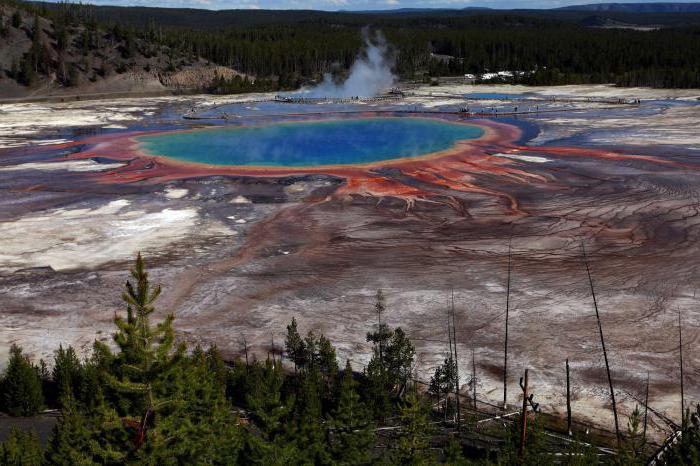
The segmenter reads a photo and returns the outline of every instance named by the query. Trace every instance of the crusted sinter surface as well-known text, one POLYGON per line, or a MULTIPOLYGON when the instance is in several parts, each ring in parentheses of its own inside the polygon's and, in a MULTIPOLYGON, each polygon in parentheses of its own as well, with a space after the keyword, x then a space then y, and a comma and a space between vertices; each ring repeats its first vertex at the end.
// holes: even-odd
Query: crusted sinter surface
MULTIPOLYGON (((469 121, 487 128, 487 136, 434 157, 371 166, 265 170, 188 166, 142 155, 131 137, 149 131, 179 130, 207 123, 182 121, 182 113, 211 113, 220 104, 242 115, 235 122, 263 121, 266 116, 305 112, 317 119, 332 111, 453 112, 465 93, 480 91, 466 86, 420 89, 397 103, 289 106, 222 98, 187 97, 73 104, 26 104, 0 107, 0 268, 0 359, 5 361, 9 345, 18 342, 31 356, 47 358, 60 343, 75 345, 87 353, 94 339, 109 341, 114 312, 121 312, 120 291, 136 250, 146 255, 153 279, 165 286, 159 312, 175 312, 179 337, 189 342, 216 343, 228 357, 239 354, 244 336, 259 358, 265 357, 273 340, 281 345, 286 324, 295 315, 302 329, 326 334, 339 348, 339 356, 362 365, 370 355, 365 336, 373 321, 373 295, 381 287, 387 299, 387 321, 405 328, 418 350, 417 374, 425 380, 446 351, 446 305, 454 289, 459 353, 466 368, 475 349, 480 397, 497 402, 501 397, 506 277, 509 241, 512 248, 509 374, 511 403, 517 403, 517 377, 529 366, 532 389, 547 412, 564 412, 564 360, 571 359, 575 416, 611 427, 605 374, 589 284, 581 255, 581 244, 586 246, 622 413, 630 413, 650 372, 652 407, 674 419, 679 419, 677 311, 683 318, 686 374, 696 374, 700 361, 693 350, 698 337, 697 275, 700 168, 697 135, 700 111, 693 94, 638 90, 640 105, 609 106, 594 102, 545 101, 551 96, 613 96, 617 89, 594 87, 496 89, 541 98, 539 113, 503 118, 474 118, 469 121), (70 115, 80 117, 76 127, 64 126, 70 115)), ((471 108, 507 107, 513 103, 469 101, 471 108)), ((699 393, 692 383, 686 385, 686 400, 697 401, 699 393)), ((659 418, 653 418, 654 429, 665 427, 659 418)), ((438 114, 430 117, 455 119, 460 117, 438 114)))

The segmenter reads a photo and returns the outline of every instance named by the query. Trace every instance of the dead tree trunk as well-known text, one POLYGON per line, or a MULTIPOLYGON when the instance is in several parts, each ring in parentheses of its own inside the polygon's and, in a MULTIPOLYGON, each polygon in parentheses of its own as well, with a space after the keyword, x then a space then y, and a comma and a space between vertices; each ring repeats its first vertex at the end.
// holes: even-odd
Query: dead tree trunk
MULTIPOLYGON (((450 311, 449 305, 446 309, 447 309, 447 329, 449 345, 449 354, 450 354, 448 362, 450 362, 449 368, 451 373, 452 366, 451 365, 454 356, 452 336, 452 329, 450 311)), ((445 421, 447 421, 447 414, 449 402, 449 385, 447 385, 448 390, 445 395, 445 409, 444 407, 445 415, 445 421)))
POLYGON ((475 411, 477 408, 477 377, 476 373, 475 354, 474 348, 472 346, 472 389, 473 407, 475 411))
POLYGON ((507 396, 507 380, 508 346, 508 335, 509 313, 510 291, 512 258, 511 239, 508 246, 508 263, 507 276, 506 299, 505 329, 504 350, 503 382, 503 410, 506 410, 507 396))
POLYGON ((581 243, 583 258, 589 281, 599 332, 606 370, 608 380, 614 418, 617 444, 619 450, 621 447, 621 436, 617 411, 615 396, 609 365, 602 327, 592 278, 588 262, 584 244, 581 243))
POLYGON ((461 428, 461 413, 460 409, 459 382, 460 382, 459 371, 457 348, 455 317, 454 294, 454 290, 452 290, 452 326, 454 346, 454 354, 455 358, 454 362, 455 366, 455 377, 456 381, 455 386, 456 406, 457 412, 457 426, 459 432, 461 428))
POLYGON ((646 444, 646 440, 648 420, 648 415, 649 393, 649 371, 647 374, 646 388, 645 399, 645 407, 643 429, 643 444, 646 444))
POLYGON ((243 338, 244 351, 245 355, 246 365, 246 369, 247 371, 249 366, 248 351, 248 346, 246 338, 243 338))
POLYGON ((570 382, 570 374, 569 361, 567 357, 566 362, 566 381, 567 415, 567 431, 569 436, 572 436, 572 414, 571 405, 570 382))
POLYGON ((525 369, 524 378, 524 383, 522 383, 523 397, 521 416, 521 423, 519 447, 518 454, 521 459, 524 455, 526 438, 527 420, 528 390, 528 369, 525 369))
POLYGON ((684 385, 683 362, 683 352, 682 331, 681 312, 679 308, 678 313, 678 326, 679 348, 679 355, 680 377, 681 404, 681 424, 684 429, 685 427, 685 415, 684 392, 684 385))

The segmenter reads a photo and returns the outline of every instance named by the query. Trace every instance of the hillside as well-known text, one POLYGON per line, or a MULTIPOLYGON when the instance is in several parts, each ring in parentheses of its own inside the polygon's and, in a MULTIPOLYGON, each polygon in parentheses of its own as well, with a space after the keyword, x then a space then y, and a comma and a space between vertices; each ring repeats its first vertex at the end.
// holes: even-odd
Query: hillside
POLYGON ((228 68, 216 66, 190 53, 161 44, 131 29, 117 25, 109 28, 98 24, 94 19, 78 15, 73 10, 51 11, 0 4, 0 35, 2 39, 2 52, 0 56, 0 97, 17 97, 33 95, 87 93, 160 92, 208 87, 218 77, 232 78, 238 73, 228 68))

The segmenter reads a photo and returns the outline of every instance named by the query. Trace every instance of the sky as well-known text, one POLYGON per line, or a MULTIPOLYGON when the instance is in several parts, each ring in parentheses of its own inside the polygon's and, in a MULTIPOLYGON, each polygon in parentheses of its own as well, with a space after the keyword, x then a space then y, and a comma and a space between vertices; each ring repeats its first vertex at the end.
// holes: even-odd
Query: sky
POLYGON ((403 8, 450 8, 485 7, 501 9, 518 8, 553 8, 569 5, 610 2, 623 3, 652 3, 664 0, 635 0, 631 1, 619 0, 86 0, 82 2, 100 5, 119 5, 161 7, 225 9, 312 9, 333 11, 342 10, 379 10, 403 8))

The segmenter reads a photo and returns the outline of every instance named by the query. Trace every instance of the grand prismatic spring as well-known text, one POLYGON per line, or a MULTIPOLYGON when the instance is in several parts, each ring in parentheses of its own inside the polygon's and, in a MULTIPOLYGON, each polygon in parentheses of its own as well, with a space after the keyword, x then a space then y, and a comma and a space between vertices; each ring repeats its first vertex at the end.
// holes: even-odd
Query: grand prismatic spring
MULTIPOLYGON (((404 99, 373 102, 274 102, 274 95, 237 98, 192 96, 107 102, 5 105, 0 131, 0 292, 3 304, 0 323, 3 359, 12 341, 21 344, 30 355, 45 358, 62 342, 87 350, 95 338, 107 341, 127 265, 137 250, 146 254, 153 279, 164 284, 161 312, 175 312, 182 341, 217 344, 226 356, 240 354, 242 337, 260 359, 283 341, 285 327, 293 315, 303 328, 323 333, 339 346, 339 357, 362 364, 369 351, 364 337, 374 321, 373 296, 380 287, 387 297, 387 323, 404 327, 417 347, 417 375, 425 380, 446 351, 445 310, 454 291, 460 355, 475 356, 482 398, 498 402, 500 395, 508 248, 512 251, 509 363, 514 375, 529 365, 540 404, 552 413, 562 409, 565 358, 571 360, 576 415, 609 427, 605 376, 589 284, 581 255, 582 243, 587 249, 622 412, 629 413, 651 368, 651 400, 658 411, 677 418, 678 391, 665 381, 674 379, 677 311, 681 310, 690 344, 699 337, 694 257, 698 256, 699 141, 700 108, 695 93, 592 87, 479 89, 477 97, 469 85, 420 88, 404 99)), ((689 374, 700 367, 697 355, 689 353, 686 362, 689 374)), ((697 401, 700 391, 686 386, 686 398, 697 401)))
POLYGON ((484 134, 481 129, 472 125, 450 123, 437 120, 410 118, 373 118, 369 119, 352 119, 265 125, 254 127, 226 127, 140 137, 141 147, 147 154, 173 158, 177 160, 211 165, 289 167, 312 167, 334 165, 366 164, 429 154, 449 149, 461 140, 473 139, 484 134))

